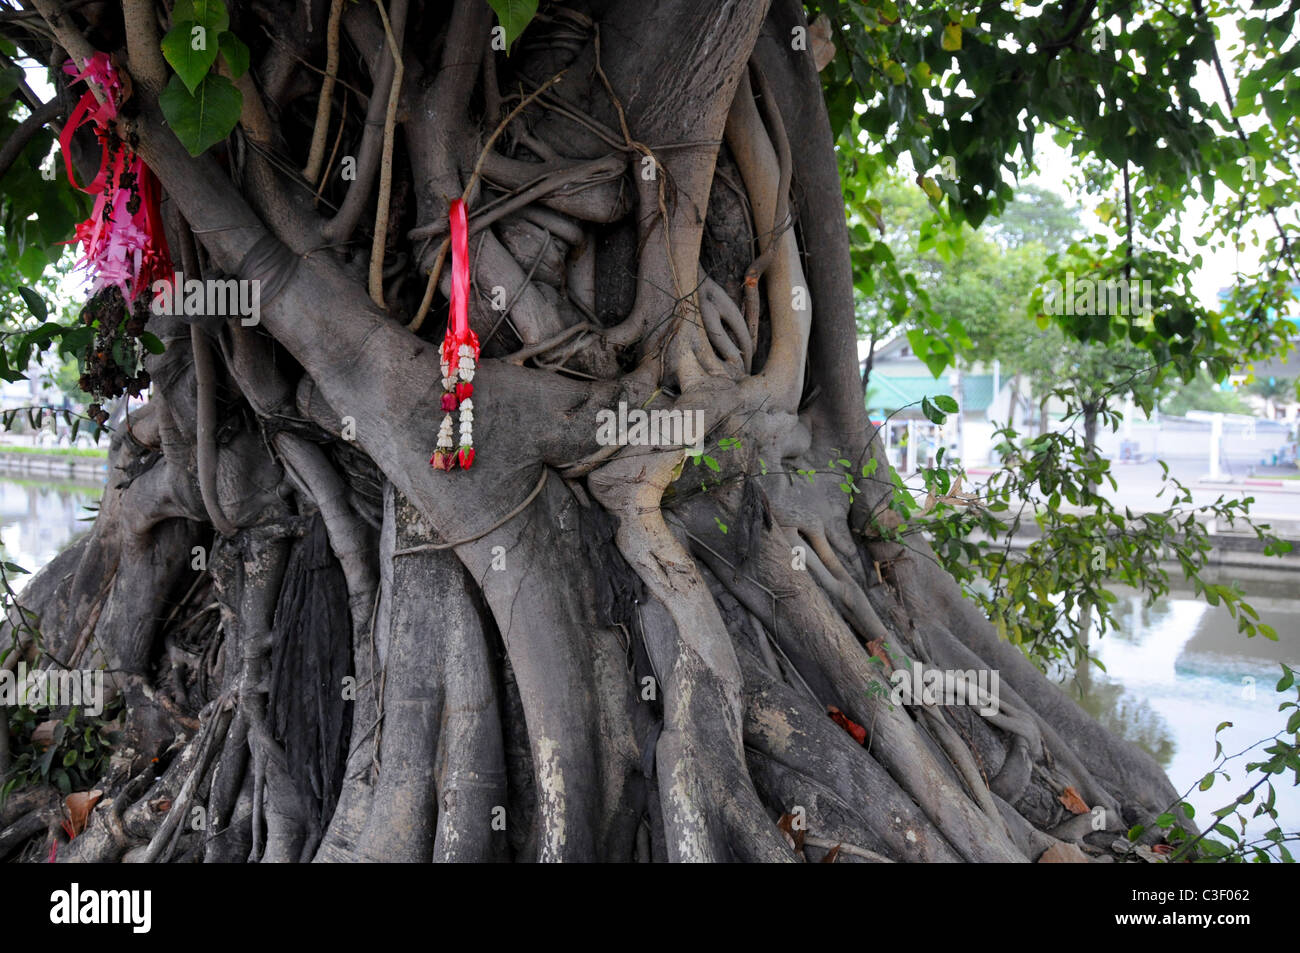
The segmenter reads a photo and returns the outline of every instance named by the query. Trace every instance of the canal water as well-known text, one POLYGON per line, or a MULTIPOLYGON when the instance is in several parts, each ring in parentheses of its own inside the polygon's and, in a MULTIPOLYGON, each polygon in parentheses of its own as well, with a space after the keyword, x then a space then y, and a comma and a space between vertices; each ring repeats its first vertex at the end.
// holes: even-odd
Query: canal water
MULTIPOLYGON (((1094 653, 1106 668, 1104 674, 1094 667, 1086 680, 1067 682, 1065 689, 1112 730, 1152 753, 1195 809, 1194 821, 1202 830, 1210 824, 1213 811, 1230 803, 1260 776, 1247 781, 1246 763, 1268 760, 1263 744, 1222 766, 1232 779, 1217 778, 1209 790, 1199 791, 1199 781, 1216 765, 1215 730, 1222 722, 1232 722, 1217 735, 1225 755, 1232 755, 1282 731, 1292 710, 1277 712, 1279 702, 1296 700, 1295 688, 1276 693, 1282 661, 1300 672, 1300 574, 1239 569, 1207 575, 1207 581, 1223 584, 1236 581, 1263 621, 1275 629, 1277 640, 1241 635, 1227 608, 1210 606, 1187 589, 1177 589, 1148 607, 1137 593, 1115 588, 1120 626, 1094 642, 1094 653)), ((1294 787, 1289 771, 1273 779, 1280 825, 1285 832, 1300 831, 1300 787, 1294 787)), ((1275 825, 1268 818, 1250 819, 1246 832, 1258 837, 1275 825)), ((1248 819, 1260 801, 1261 787, 1254 802, 1243 809, 1248 819)))
MULTIPOLYGON (((103 487, 94 484, 53 482, 37 479, 0 478, 0 553, 5 561, 15 564, 33 573, 50 561, 79 534, 89 530, 95 512, 87 507, 97 506, 103 487)), ((10 585, 18 592, 30 576, 9 574, 10 585)))
MULTIPOLYGON (((1245 789, 1245 762, 1265 759, 1257 750, 1225 766, 1233 781, 1219 780, 1204 793, 1196 785, 1215 764, 1215 729, 1222 721, 1233 723, 1218 735, 1226 753, 1233 754, 1283 729, 1286 718, 1276 707, 1283 698, 1274 691, 1283 661, 1300 671, 1300 575, 1247 570, 1209 580, 1239 582, 1262 619, 1277 631, 1278 641, 1241 636, 1225 608, 1210 606, 1187 591, 1175 590, 1148 608, 1135 593, 1120 593, 1120 628, 1097 640, 1093 649, 1107 671, 1092 670, 1086 679, 1070 679, 1062 686, 1109 728, 1151 752, 1195 808, 1198 826, 1205 827, 1212 813, 1245 789)), ((0 478, 0 546, 4 558, 34 572, 89 526, 101 490, 97 486, 0 478)), ((1300 790, 1282 776, 1276 782, 1277 802, 1284 831, 1300 830, 1300 790)), ((1253 821, 1250 830, 1261 834, 1271 825, 1253 821)), ((19 590, 26 576, 11 580, 19 590)))

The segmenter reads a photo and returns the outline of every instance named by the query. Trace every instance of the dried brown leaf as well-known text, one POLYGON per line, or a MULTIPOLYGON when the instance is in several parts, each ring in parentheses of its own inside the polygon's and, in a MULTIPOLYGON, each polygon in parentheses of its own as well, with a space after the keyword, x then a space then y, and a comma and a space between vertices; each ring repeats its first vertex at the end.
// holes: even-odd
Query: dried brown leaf
POLYGON ((97 789, 86 792, 75 792, 65 797, 65 806, 67 811, 70 828, 69 833, 70 837, 74 837, 85 830, 90 814, 103 795, 103 791, 97 789))
POLYGON ((1037 863, 1089 863, 1088 858, 1078 846, 1062 842, 1051 845, 1038 859, 1037 863))
POLYGON ((829 19, 824 14, 818 16, 809 27, 810 48, 814 58, 814 64, 817 71, 821 72, 831 61, 835 56, 836 48, 831 38, 832 33, 829 19))
POLYGON ((59 723, 57 720, 50 720, 38 724, 33 731, 32 736, 32 742, 39 745, 48 746, 54 744, 54 732, 59 723))
POLYGON ((806 830, 794 827, 795 815, 787 813, 782 815, 778 822, 778 828, 785 834, 793 848, 798 851, 803 851, 806 830))
POLYGON ((1071 786, 1067 786, 1062 794, 1058 799, 1066 808, 1074 814, 1080 815, 1089 813, 1090 809, 1075 789, 1071 786))

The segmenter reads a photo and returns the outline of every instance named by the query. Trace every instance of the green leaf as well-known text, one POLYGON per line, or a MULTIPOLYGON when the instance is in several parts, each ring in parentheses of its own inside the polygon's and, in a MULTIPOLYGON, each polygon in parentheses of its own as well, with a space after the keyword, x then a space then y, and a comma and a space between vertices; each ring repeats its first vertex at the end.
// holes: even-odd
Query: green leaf
POLYGON ((921 409, 924 416, 935 424, 943 424, 947 416, 935 407, 928 398, 923 398, 921 404, 921 409))
POLYGON ((948 351, 933 350, 922 359, 934 377, 938 377, 939 375, 950 362, 951 352, 948 351))
POLYGON ((150 332, 145 331, 140 334, 140 341, 149 352, 153 354, 162 354, 165 350, 165 345, 157 336, 150 332))
POLYGON ((44 322, 48 315, 48 308, 39 294, 31 288, 20 286, 17 290, 33 316, 39 321, 44 322))
POLYGON ((947 413, 954 413, 958 412, 959 408, 957 401, 952 397, 948 395, 936 395, 933 399, 933 403, 939 408, 947 413))
POLYGON ((962 25, 958 22, 953 22, 945 25, 942 36, 941 44, 943 50, 951 52, 960 50, 962 45, 962 25))
POLYGON ((190 21, 203 26, 216 35, 229 28, 229 13, 223 0, 177 0, 172 12, 172 22, 190 21))
POLYGON ((233 33, 228 31, 220 34, 219 39, 219 50, 234 79, 238 79, 247 72, 250 62, 250 51, 246 44, 233 33))
POLYGON ((210 75, 204 78, 192 96, 178 77, 174 77, 159 97, 159 102, 167 122, 190 154, 196 156, 223 139, 233 130, 239 119, 242 106, 242 96, 226 77, 210 75))
POLYGON ((2 563, 4 571, 19 574, 29 574, 30 571, 14 563, 6 561, 2 563))
POLYGON ((1221 823, 1214 825, 1213 830, 1217 833, 1230 839, 1235 842, 1241 841, 1238 834, 1225 824, 1221 823))
POLYGON ((18 258, 16 264, 20 275, 29 282, 38 282, 43 275, 50 259, 45 250, 37 245, 33 244, 27 247, 18 258))
POLYGON ((163 55, 190 92, 194 93, 215 61, 219 51, 217 36, 205 26, 191 21, 179 21, 164 37, 161 44, 163 55))
POLYGON ((538 4, 537 0, 487 0, 497 16, 498 21, 504 32, 504 38, 508 54, 514 42, 522 33, 536 15, 538 4))
POLYGON ((1276 691, 1285 691, 1293 685, 1295 680, 1294 676, 1294 672, 1288 670, 1284 676, 1279 681, 1276 686, 1276 691))

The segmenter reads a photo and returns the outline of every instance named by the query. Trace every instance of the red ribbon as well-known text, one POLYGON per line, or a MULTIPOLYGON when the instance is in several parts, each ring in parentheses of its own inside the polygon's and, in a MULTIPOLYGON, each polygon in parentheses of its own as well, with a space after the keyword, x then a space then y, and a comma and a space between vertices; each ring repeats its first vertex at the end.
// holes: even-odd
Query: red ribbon
MULTIPOLYGON (((467 215, 464 200, 456 199, 451 202, 449 212, 451 259, 451 288, 447 327, 442 347, 442 362, 445 366, 441 408, 448 415, 444 420, 444 426, 450 425, 451 415, 473 396, 472 382, 459 380, 461 349, 467 347, 476 367, 480 349, 479 341, 469 325, 468 314, 470 286, 467 215)), ((474 461, 475 451, 469 438, 469 431, 463 431, 458 452, 443 446, 436 447, 429 463, 436 469, 449 471, 459 462, 461 469, 469 469, 474 461)), ((462 425, 467 426, 469 422, 462 417, 462 425)))
POLYGON ((105 97, 101 104, 92 89, 88 89, 79 100, 60 135, 61 151, 69 181, 74 187, 91 194, 97 194, 103 190, 108 172, 108 149, 107 138, 101 130, 117 116, 116 95, 121 85, 108 55, 101 52, 92 57, 80 73, 70 60, 63 70, 74 77, 73 82, 88 80, 100 85, 105 97), (73 136, 77 130, 88 122, 96 125, 102 152, 99 173, 91 184, 84 188, 77 184, 71 160, 71 145, 73 136))
POLYGON ((63 68, 74 80, 98 85, 105 96, 101 103, 91 88, 82 96, 60 135, 60 144, 70 184, 96 197, 91 218, 77 226, 74 242, 81 242, 84 253, 79 263, 94 274, 93 292, 106 285, 118 285, 129 304, 158 280, 170 280, 173 274, 159 207, 161 187, 155 175, 141 159, 120 142, 115 153, 110 154, 110 125, 118 113, 118 99, 122 86, 108 53, 96 52, 79 73, 71 60, 63 68), (101 160, 96 178, 84 188, 77 183, 71 161, 72 138, 77 130, 88 123, 93 124, 101 145, 101 160), (127 207, 129 195, 122 188, 122 174, 132 173, 140 206, 133 214, 127 207))
POLYGON ((462 344, 470 344, 476 361, 479 353, 479 342, 468 321, 468 308, 470 292, 470 269, 469 265, 467 215, 464 200, 454 199, 450 206, 450 237, 452 266, 451 277, 450 312, 447 332, 443 345, 443 357, 449 365, 451 377, 455 377, 459 362, 459 349, 462 344))

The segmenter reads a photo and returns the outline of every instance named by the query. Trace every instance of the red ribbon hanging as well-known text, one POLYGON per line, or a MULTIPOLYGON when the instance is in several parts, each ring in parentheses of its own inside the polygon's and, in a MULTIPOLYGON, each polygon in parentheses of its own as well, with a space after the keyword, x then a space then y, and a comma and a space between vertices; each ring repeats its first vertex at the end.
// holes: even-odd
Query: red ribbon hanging
POLYGON ((77 184, 71 160, 71 146, 73 134, 86 123, 93 123, 98 131, 106 127, 117 115, 116 96, 121 86, 108 54, 99 53, 88 61, 85 69, 78 72, 70 59, 63 70, 74 77, 72 82, 89 80, 99 84, 105 96, 102 104, 90 88, 83 94, 60 134, 60 146, 69 182, 76 188, 91 194, 102 192, 108 173, 108 144, 106 135, 100 134, 101 150, 101 161, 98 174, 89 186, 83 187, 77 184))
POLYGON ((63 68, 76 81, 99 85, 104 97, 102 103, 90 88, 81 97, 59 137, 68 180, 75 187, 96 197, 91 217, 77 226, 74 241, 82 244, 83 254, 78 264, 92 273, 92 293, 116 284, 129 306, 157 280, 171 280, 172 269, 159 208, 160 186, 154 174, 137 154, 112 138, 111 123, 116 118, 123 85, 108 53, 96 52, 79 72, 71 60, 63 68), (84 187, 77 184, 71 160, 72 139, 77 129, 92 123, 101 144, 101 160, 95 179, 84 187), (132 197, 138 200, 132 209, 132 197))
POLYGON ((449 471, 458 463, 464 470, 472 466, 475 454, 472 437, 473 409, 473 379, 480 351, 479 342, 468 321, 470 286, 467 215, 464 200, 456 199, 450 204, 449 215, 451 255, 451 288, 447 329, 441 351, 444 394, 440 405, 445 414, 430 463, 434 468, 449 471), (453 439, 454 423, 452 415, 458 411, 460 419, 459 440, 453 439))
POLYGON ((468 307, 470 291, 470 270, 469 265, 467 215, 464 200, 456 199, 450 204, 451 285, 448 329, 443 346, 443 358, 449 363, 451 372, 448 376, 455 377, 459 364, 460 345, 469 344, 477 361, 479 350, 478 339, 468 324, 468 307))

